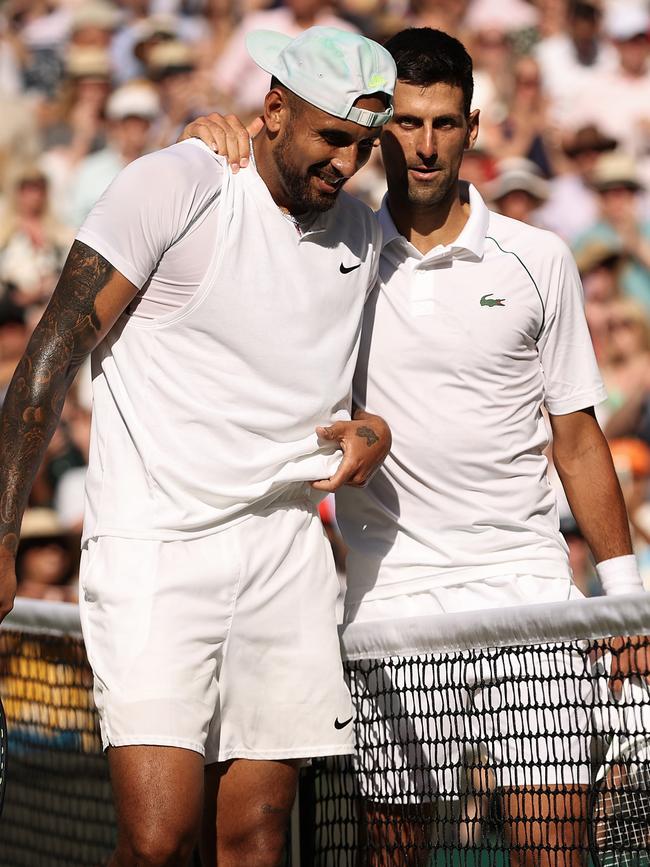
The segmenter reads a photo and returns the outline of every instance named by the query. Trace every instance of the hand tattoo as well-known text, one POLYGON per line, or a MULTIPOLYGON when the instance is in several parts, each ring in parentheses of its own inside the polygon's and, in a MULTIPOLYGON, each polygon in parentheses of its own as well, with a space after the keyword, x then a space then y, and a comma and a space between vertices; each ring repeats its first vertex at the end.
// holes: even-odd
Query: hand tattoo
POLYGON ((357 429, 356 434, 358 436, 366 439, 366 443, 369 448, 376 444, 379 440, 379 438, 375 432, 371 428, 364 426, 357 429))
POLYGON ((17 548, 21 516, 27 501, 31 485, 59 419, 67 390, 84 359, 97 342, 101 327, 95 304, 97 296, 114 274, 114 267, 94 250, 75 240, 52 298, 33 334, 15 373, 5 399, 0 422, 0 545, 14 554, 17 548))

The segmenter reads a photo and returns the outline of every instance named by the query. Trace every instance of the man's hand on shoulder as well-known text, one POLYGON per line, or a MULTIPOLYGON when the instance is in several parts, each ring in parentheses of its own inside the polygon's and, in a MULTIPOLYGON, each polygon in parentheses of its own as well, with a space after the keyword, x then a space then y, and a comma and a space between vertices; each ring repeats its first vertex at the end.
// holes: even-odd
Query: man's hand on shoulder
POLYGON ((343 457, 336 473, 329 479, 315 481, 311 484, 314 489, 326 492, 333 492, 345 484, 357 487, 365 487, 388 455, 392 440, 390 429, 382 417, 357 410, 353 421, 339 421, 327 427, 319 427, 315 430, 320 438, 338 443, 343 452, 343 457))
POLYGON ((247 129, 234 114, 223 116, 217 113, 206 116, 201 116, 185 127, 178 141, 184 141, 190 138, 198 138, 216 153, 225 157, 234 173, 247 166, 250 158, 250 138, 258 134, 264 124, 262 117, 255 118, 247 129))

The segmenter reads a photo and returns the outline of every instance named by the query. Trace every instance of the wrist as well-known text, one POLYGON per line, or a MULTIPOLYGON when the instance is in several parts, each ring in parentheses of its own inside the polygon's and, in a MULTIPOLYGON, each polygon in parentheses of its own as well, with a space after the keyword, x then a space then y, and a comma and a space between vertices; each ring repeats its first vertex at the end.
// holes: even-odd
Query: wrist
POLYGON ((614 557, 597 563, 596 570, 606 595, 619 595, 638 592, 642 592, 644 588, 637 564, 636 557, 632 554, 614 557))

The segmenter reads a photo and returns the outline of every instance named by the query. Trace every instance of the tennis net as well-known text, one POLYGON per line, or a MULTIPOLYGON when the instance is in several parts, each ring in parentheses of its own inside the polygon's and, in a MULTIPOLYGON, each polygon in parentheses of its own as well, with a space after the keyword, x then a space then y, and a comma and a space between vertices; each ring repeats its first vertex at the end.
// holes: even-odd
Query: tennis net
POLYGON ((302 863, 330 867, 373 867, 525 865, 544 867, 575 867, 591 863, 605 867, 649 867, 650 829, 650 595, 598 599, 352 625, 342 631, 343 656, 356 711, 357 756, 316 761, 302 787, 302 863))
MULTIPOLYGON (((616 599, 602 599, 350 626, 341 633, 345 667, 357 713, 355 728, 358 756, 317 760, 303 771, 290 851, 292 867, 503 867, 520 865, 547 867, 650 867, 650 692, 645 679, 650 675, 650 594, 616 599)), ((76 606, 20 600, 0 631, 0 689, 9 722, 9 772, 4 814, 0 822, 0 863, 5 867, 92 867, 106 862, 115 834, 107 767, 102 754, 92 696, 92 680, 81 638, 76 606)))

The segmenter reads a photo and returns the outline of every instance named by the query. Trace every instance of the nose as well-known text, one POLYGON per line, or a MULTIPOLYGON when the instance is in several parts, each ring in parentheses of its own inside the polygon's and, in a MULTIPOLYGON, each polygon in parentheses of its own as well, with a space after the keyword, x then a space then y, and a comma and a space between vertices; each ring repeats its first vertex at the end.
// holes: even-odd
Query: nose
POLYGON ((359 147, 355 144, 347 147, 338 149, 336 157, 331 160, 331 164, 342 177, 349 178, 360 168, 364 161, 360 154, 359 147))
POLYGON ((424 160, 431 160, 437 153, 435 134, 434 130, 430 127, 423 127, 418 138, 416 149, 419 157, 424 160))

